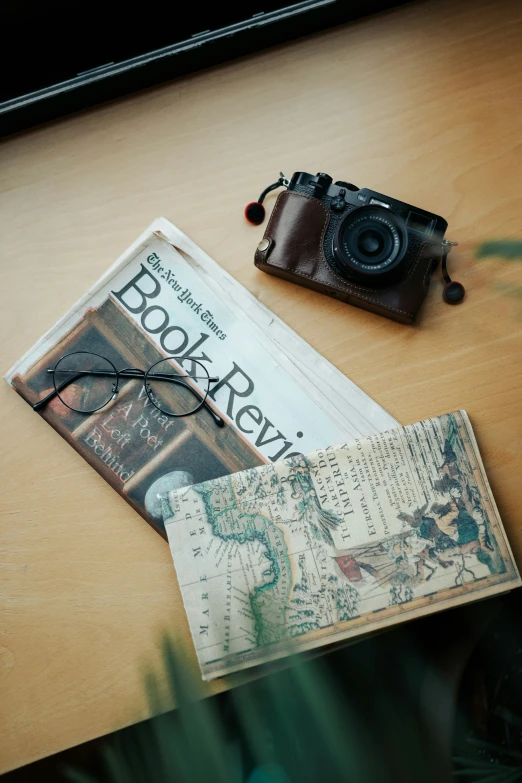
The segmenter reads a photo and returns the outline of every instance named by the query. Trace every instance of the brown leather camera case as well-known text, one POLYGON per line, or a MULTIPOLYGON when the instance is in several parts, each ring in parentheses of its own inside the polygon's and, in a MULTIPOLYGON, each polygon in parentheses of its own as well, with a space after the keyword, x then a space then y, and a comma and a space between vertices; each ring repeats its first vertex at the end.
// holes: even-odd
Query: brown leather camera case
POLYGON ((440 249, 431 243, 421 244, 404 278, 387 287, 371 288, 346 280, 334 271, 325 259, 323 248, 325 235, 330 219, 329 212, 323 203, 314 197, 285 190, 278 197, 264 235, 255 254, 255 265, 263 271, 294 282, 345 302, 406 324, 413 323, 427 294, 432 273, 439 261, 440 249))

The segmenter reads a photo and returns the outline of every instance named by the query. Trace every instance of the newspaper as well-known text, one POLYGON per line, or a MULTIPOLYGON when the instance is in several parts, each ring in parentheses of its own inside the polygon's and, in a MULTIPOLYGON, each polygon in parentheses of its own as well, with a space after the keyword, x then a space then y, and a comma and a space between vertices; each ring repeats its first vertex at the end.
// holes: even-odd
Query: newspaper
MULTIPOLYGON (((267 463, 329 443, 378 432, 396 425, 395 420, 268 310, 171 223, 162 218, 155 221, 92 288, 7 374, 6 379, 31 406, 47 397, 55 389, 52 371, 64 355, 85 351, 105 358, 119 371, 134 367, 142 371, 163 358, 175 355, 177 368, 195 378, 197 361, 217 380, 210 387, 207 406, 191 416, 168 418, 151 402, 143 378, 121 376, 116 396, 96 412, 88 415, 71 410, 56 394, 39 412, 160 534, 165 535, 159 497, 164 492, 267 463), (225 420, 225 427, 216 427, 217 415, 225 420)), ((100 380, 83 378, 75 385, 95 384, 100 380)))
POLYGON ((167 533, 203 678, 210 679, 294 653, 309 650, 519 586, 521 582, 492 495, 467 413, 459 411, 440 417, 297 456, 163 495, 162 501, 167 533))

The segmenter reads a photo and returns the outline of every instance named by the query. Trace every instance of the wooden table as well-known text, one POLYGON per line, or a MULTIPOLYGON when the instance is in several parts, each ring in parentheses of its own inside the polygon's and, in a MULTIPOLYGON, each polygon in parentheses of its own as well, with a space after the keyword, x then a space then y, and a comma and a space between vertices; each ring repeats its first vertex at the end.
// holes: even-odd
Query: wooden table
MULTIPOLYGON (((2 289, 0 367, 4 372, 71 306, 156 215, 168 216, 259 298, 404 424, 462 406, 472 418, 498 505, 516 554, 522 563, 521 487, 522 463, 522 261, 476 260, 469 251, 450 259, 457 278, 467 284, 467 300, 456 309, 441 302, 442 279, 436 275, 419 325, 407 328, 258 272, 251 261, 262 230, 245 224, 242 207, 283 172, 322 170, 445 215, 450 225, 448 237, 464 242, 521 236, 522 115, 520 106, 522 59, 522 6, 510 0, 442 0, 403 8, 216 68, 23 134, 2 143, 0 172, 2 289)), ((191 643, 167 545, 5 384, 0 387, 2 493, 0 659, 2 718, 0 772, 124 726, 146 714, 142 672, 159 666, 158 640, 166 627, 177 633, 190 656, 191 643)))

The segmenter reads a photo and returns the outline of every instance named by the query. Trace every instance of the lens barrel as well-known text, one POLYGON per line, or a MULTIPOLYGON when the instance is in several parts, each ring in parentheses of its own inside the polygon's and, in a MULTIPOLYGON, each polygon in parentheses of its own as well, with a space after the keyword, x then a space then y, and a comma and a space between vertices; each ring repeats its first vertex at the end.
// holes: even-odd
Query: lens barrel
POLYGON ((399 266, 406 252, 408 244, 408 237, 404 220, 385 207, 369 205, 354 209, 341 220, 333 238, 333 255, 341 272, 347 275, 377 282, 380 275, 386 277, 399 266))

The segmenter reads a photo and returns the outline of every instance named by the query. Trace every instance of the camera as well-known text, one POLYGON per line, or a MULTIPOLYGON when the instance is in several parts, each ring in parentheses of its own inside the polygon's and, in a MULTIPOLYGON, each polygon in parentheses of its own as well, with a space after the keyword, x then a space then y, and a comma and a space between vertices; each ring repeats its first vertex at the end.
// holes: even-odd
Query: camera
POLYGON ((279 194, 264 235, 255 254, 255 265, 265 272, 294 282, 342 301, 407 324, 413 323, 427 294, 432 274, 443 254, 444 239, 447 223, 442 217, 368 189, 360 189, 351 183, 333 180, 328 174, 320 173, 315 176, 305 172, 296 172, 290 180, 282 179, 266 191, 284 184, 287 189, 279 194))

